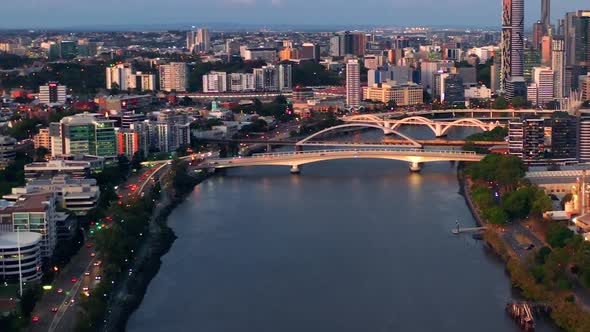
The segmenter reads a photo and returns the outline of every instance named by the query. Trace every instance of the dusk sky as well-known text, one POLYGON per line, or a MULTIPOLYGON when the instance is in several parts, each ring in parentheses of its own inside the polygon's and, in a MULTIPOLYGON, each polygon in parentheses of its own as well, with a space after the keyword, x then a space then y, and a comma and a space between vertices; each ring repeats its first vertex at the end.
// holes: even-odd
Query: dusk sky
MULTIPOLYGON (((4 16, 0 24, 0 28, 28 28, 49 27, 126 25, 137 24, 167 24, 188 23, 196 25, 205 25, 212 22, 254 24, 308 24, 312 25, 357 24, 396 25, 453 25, 458 26, 473 25, 494 27, 500 24, 501 0, 366 0, 356 1, 332 0, 182 0, 4 0, 0 6, 4 16)), ((580 9, 590 9, 589 0, 554 0, 552 4, 552 20, 563 17, 564 12, 580 9)), ((540 0, 526 0, 527 6, 526 18, 528 27, 539 17, 540 7, 540 0)))

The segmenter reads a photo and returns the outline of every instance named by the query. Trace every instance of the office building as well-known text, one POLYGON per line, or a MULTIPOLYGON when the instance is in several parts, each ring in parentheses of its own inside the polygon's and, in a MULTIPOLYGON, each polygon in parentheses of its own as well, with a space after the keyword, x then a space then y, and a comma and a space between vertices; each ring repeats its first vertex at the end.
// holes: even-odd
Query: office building
POLYGON ((524 77, 527 82, 531 82, 533 78, 533 68, 541 66, 541 51, 537 49, 527 48, 524 54, 524 77))
MULTIPOLYGON (((41 281, 42 273, 41 244, 42 236, 38 233, 24 231, 18 232, 0 232, 0 279, 6 283, 33 282, 41 281)), ((2 209, 0 209, 0 215, 2 215, 2 209)))
POLYGON ((524 0, 503 0, 502 25, 502 57, 501 86, 506 92, 507 99, 510 99, 516 96, 526 96, 526 85, 524 79, 524 0))
POLYGON ((579 11, 567 13, 565 17, 564 36, 566 60, 565 63, 566 66, 579 66, 585 68, 587 71, 587 67, 590 62, 590 40, 589 36, 590 20, 590 10, 579 10, 579 11))
POLYGON ((99 118, 97 114, 83 113, 63 118, 59 123, 50 123, 50 131, 53 157, 62 156, 89 155, 110 158, 115 158, 117 155, 116 147, 115 124, 115 120, 107 120, 99 118))
POLYGON ((360 87, 360 67, 358 59, 352 59, 347 61, 346 68, 346 103, 349 107, 354 108, 360 107, 361 90, 360 87))
POLYGON ((436 60, 434 61, 425 61, 420 64, 421 75, 421 79, 420 84, 430 93, 432 93, 434 84, 434 75, 440 71, 447 71, 451 68, 454 68, 455 64, 454 61, 448 60, 436 60))
POLYGON ((395 82, 391 82, 389 83, 376 84, 376 85, 363 88, 363 99, 368 100, 379 101, 385 104, 391 101, 395 101, 398 106, 408 106, 419 105, 423 103, 423 90, 422 86, 413 83, 409 84, 406 83, 402 84, 395 84, 395 82))
POLYGON ((550 4, 550 0, 541 0, 541 22, 545 28, 544 35, 546 35, 551 27, 551 21, 550 4))
POLYGON ((553 39, 552 36, 544 36, 542 37, 541 46, 541 66, 546 67, 551 67, 552 65, 552 59, 553 43, 552 44, 553 39))
POLYGON ((581 100, 584 101, 590 100, 590 75, 586 74, 578 77, 578 89, 581 95, 581 100))
POLYGON ((120 94, 122 95, 105 96, 101 97, 97 97, 93 100, 98 106, 100 111, 107 111, 115 113, 124 113, 129 111, 140 110, 148 107, 152 102, 154 98, 150 95, 134 95, 120 94))
POLYGON ((133 71, 132 65, 127 63, 120 63, 115 65, 111 65, 106 68, 106 88, 110 90, 111 89, 117 88, 120 90, 125 90, 129 89, 129 84, 133 71))
POLYGON ((65 40, 59 42, 59 46, 60 58, 63 59, 71 59, 75 58, 78 54, 77 49, 77 43, 73 41, 65 41, 65 40))
POLYGON ((554 97, 558 99, 563 98, 565 93, 565 45, 563 40, 556 38, 552 40, 552 48, 551 67, 554 73, 554 97))
POLYGON ((95 179, 88 179, 72 178, 68 175, 64 174, 59 174, 50 179, 36 179, 28 182, 25 186, 12 188, 11 193, 3 196, 2 198, 10 202, 18 202, 19 200, 26 199, 27 195, 46 193, 52 194, 56 199, 56 204, 60 207, 68 210, 79 216, 83 216, 90 210, 96 207, 100 196, 100 190, 95 179))
POLYGON ((247 48, 244 52, 244 60, 249 61, 258 60, 263 61, 267 63, 275 63, 277 59, 277 50, 274 48, 247 48))
POLYGON ((474 84, 467 86, 464 90, 464 94, 465 100, 478 99, 482 100, 485 99, 490 99, 492 95, 492 91, 484 85, 474 84))
POLYGON ((227 72, 211 72, 203 76, 203 92, 208 93, 220 93, 228 91, 228 87, 227 85, 228 81, 227 72))
POLYGON ((572 160, 576 159, 578 150, 577 129, 577 118, 574 116, 555 116, 545 121, 545 126, 551 129, 551 133, 549 145, 551 147, 545 156, 552 159, 572 159, 572 160))
POLYGON ((56 82, 50 82, 45 85, 39 86, 39 101, 43 104, 49 105, 52 104, 65 104, 67 96, 67 87, 63 85, 60 85, 56 82))
POLYGON ((188 79, 188 67, 186 63, 182 62, 173 62, 166 65, 162 65, 159 67, 160 79, 160 90, 170 92, 174 91, 179 92, 187 92, 189 84, 188 79))
POLYGON ((363 32, 354 32, 347 31, 336 34, 338 35, 332 37, 330 41, 330 52, 332 56, 345 56, 349 55, 360 56, 364 56, 366 48, 366 34, 363 32))
POLYGON ((542 106, 551 101, 554 100, 554 72, 551 68, 545 67, 535 67, 533 70, 533 83, 536 88, 536 96, 531 96, 530 92, 528 97, 535 97, 532 99, 528 98, 533 104, 537 105, 542 106))
POLYGON ((0 170, 3 169, 15 159, 16 155, 16 140, 9 136, 0 136, 0 170))
POLYGON ((301 48, 301 52, 300 57, 302 59, 312 60, 319 61, 320 59, 320 47, 318 44, 310 43, 304 43, 301 48))
POLYGON ((47 162, 34 162, 24 166, 25 176, 26 181, 29 182, 38 179, 49 179, 61 174, 65 174, 72 178, 85 178, 90 176, 91 172, 91 166, 89 162, 85 161, 61 160, 51 160, 47 162))
POLYGON ((292 68, 291 64, 286 63, 284 64, 279 64, 277 69, 278 73, 278 85, 279 91, 291 91, 293 87, 292 86, 292 68))

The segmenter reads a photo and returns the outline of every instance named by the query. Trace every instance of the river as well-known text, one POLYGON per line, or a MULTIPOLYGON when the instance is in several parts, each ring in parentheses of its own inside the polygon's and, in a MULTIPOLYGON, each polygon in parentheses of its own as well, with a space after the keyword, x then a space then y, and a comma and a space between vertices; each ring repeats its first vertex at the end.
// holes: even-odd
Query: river
MULTIPOLYGON (((216 176, 202 183, 169 217, 169 224, 178 237, 171 250, 163 259, 161 270, 151 283, 141 306, 130 318, 127 329, 132 332, 179 331, 227 332, 240 331, 264 332, 427 331, 518 331, 515 324, 504 312, 504 306, 513 295, 502 263, 479 242, 467 235, 455 236, 450 233, 457 220, 464 226, 474 225, 474 220, 458 192, 455 165, 449 162, 426 164, 420 174, 410 174, 406 163, 380 160, 342 160, 305 165, 300 176, 290 175, 287 167, 266 167, 230 170, 223 176, 216 176)), ((542 322, 536 331, 556 331, 542 322)))

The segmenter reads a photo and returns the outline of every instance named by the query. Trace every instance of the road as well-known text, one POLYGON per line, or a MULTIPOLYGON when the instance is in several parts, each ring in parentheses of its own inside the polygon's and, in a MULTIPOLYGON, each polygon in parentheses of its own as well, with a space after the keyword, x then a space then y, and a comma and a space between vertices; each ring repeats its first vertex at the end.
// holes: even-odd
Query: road
MULTIPOLYGON (((78 311, 77 303, 84 289, 88 286, 88 293, 92 296, 92 289, 100 282, 95 278, 101 274, 100 267, 93 264, 100 258, 90 256, 95 250, 93 246, 88 248, 85 244, 64 269, 58 273, 52 285, 52 290, 45 292, 32 313, 32 317, 38 317, 40 321, 31 323, 26 331, 37 332, 70 331, 74 329, 78 311), (66 300, 74 299, 74 303, 65 304, 66 300), (52 312, 52 308, 58 308, 57 312, 52 312), (76 282, 72 282, 72 278, 76 278, 76 282), (87 271, 90 275, 85 275, 87 271)), ((162 170, 166 170, 167 162, 152 169, 147 169, 140 174, 135 174, 129 177, 127 181, 116 190, 122 204, 134 194, 138 194, 147 189, 155 182, 151 179, 160 175, 162 170)))

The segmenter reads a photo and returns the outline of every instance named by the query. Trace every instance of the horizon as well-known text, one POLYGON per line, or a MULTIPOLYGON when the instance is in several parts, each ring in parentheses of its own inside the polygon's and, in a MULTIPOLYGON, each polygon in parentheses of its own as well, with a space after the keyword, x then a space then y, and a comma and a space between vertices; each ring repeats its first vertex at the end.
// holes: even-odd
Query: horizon
MULTIPOLYGON (((99 8, 88 0, 55 0, 51 2, 44 0, 30 0, 23 3, 8 3, 3 6, 5 18, 0 24, 0 30, 31 30, 104 29, 108 27, 167 26, 202 26, 227 24, 263 27, 268 26, 315 26, 319 27, 366 26, 401 26, 500 28, 501 1, 475 3, 469 0, 449 0, 443 3, 432 0, 415 0, 411 3, 382 0, 368 0, 363 3, 353 3, 342 6, 338 0, 315 0, 313 9, 289 0, 223 0, 217 3, 212 3, 203 1, 169 0, 164 11, 157 1, 149 0, 118 0, 104 0, 99 8), (474 9, 466 16, 461 8, 466 6, 474 9), (93 15, 86 15, 90 10, 93 15), (53 12, 50 17, 46 12, 53 12)), ((566 3, 553 1, 551 11, 553 24, 567 12, 590 8, 586 0, 573 0, 566 3)), ((540 18, 540 0, 530 1, 526 2, 525 26, 529 26, 540 18)))

